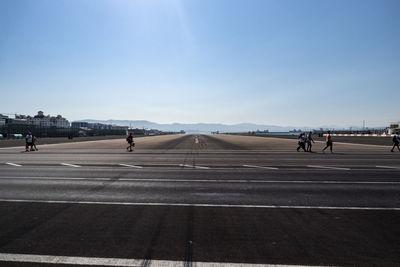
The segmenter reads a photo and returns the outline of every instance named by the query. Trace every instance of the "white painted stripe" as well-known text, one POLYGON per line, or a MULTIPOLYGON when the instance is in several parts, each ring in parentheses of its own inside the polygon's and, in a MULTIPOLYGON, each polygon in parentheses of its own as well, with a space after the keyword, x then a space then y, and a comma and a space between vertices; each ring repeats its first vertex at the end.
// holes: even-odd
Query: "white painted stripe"
POLYGON ((224 204, 202 203, 161 203, 147 202, 149 203, 141 202, 124 202, 102 201, 86 201, 64 200, 49 200, 27 199, 0 199, 0 202, 21 203, 35 203, 58 204, 73 204, 96 205, 111 205, 134 206, 162 206, 185 207, 204 207, 227 208, 252 208, 275 209, 317 209, 340 210, 379 210, 396 211, 400 211, 400 207, 381 207, 341 206, 317 206, 275 205, 256 205, 224 204))
POLYGON ((196 169, 211 169, 209 167, 201 166, 196 166, 198 165, 194 166, 196 169))
MULTIPOLYGON (((170 266, 172 267, 183 266, 185 262, 179 261, 157 260, 134 259, 112 258, 86 257, 59 256, 51 255, 20 254, 0 253, 0 261, 11 262, 23 262, 47 264, 68 264, 72 265, 107 266, 119 266, 124 267, 143 266, 150 261, 150 266, 161 267, 170 266)), ((235 263, 204 262, 192 262, 192 266, 205 267, 226 267, 230 266, 235 267, 243 266, 250 267, 281 267, 285 266, 292 267, 306 267, 301 265, 283 265, 257 264, 235 263)))
POLYGON ((252 165, 242 165, 243 167, 254 168, 269 169, 276 170, 279 168, 273 167, 260 166, 252 165))
POLYGON ((144 167, 135 165, 124 164, 118 164, 121 166, 135 168, 139 168, 140 169, 144 167))
POLYGON ((14 163, 5 163, 5 164, 17 167, 21 167, 22 165, 14 163))
POLYGON ((400 169, 400 167, 392 166, 376 166, 377 168, 381 168, 396 169, 400 169))
MULTIPOLYGON (((348 145, 359 146, 375 147, 389 148, 392 146, 381 145, 365 144, 353 143, 337 142, 334 141, 334 144, 348 145)), ((320 141, 321 142, 325 143, 326 142, 320 141)))
POLYGON ((180 167, 194 168, 197 169, 210 169, 209 167, 199 166, 195 165, 183 164, 179 164, 180 167))
POLYGON ((236 179, 182 179, 142 178, 122 178, 118 179, 105 177, 101 178, 75 177, 36 177, 32 176, 14 177, 0 177, 0 179, 19 179, 42 180, 73 180, 96 181, 112 181, 116 182, 121 181, 144 182, 169 182, 202 183, 266 183, 305 184, 361 184, 394 185, 400 185, 400 181, 351 181, 329 180, 325 181, 313 180, 260 180, 252 179, 254 180, 236 179))
POLYGON ((73 164, 63 163, 60 164, 62 165, 72 167, 78 168, 81 167, 81 166, 73 164))
POLYGON ((327 166, 311 165, 307 165, 307 167, 312 168, 328 169, 339 170, 350 170, 350 168, 333 167, 327 166))

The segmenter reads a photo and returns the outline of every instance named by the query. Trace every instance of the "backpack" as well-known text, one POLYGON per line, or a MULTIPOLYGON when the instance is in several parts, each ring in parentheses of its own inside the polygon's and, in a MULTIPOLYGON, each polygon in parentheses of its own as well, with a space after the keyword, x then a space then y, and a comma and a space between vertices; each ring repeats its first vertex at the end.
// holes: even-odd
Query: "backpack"
POLYGON ((395 136, 394 134, 392 140, 394 143, 398 142, 396 134, 395 136))

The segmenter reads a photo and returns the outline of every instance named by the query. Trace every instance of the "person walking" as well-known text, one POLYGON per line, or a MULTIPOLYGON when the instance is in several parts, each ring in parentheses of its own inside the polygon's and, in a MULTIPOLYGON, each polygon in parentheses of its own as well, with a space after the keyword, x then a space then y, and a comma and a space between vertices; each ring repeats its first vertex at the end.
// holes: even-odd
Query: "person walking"
POLYGON ((34 151, 36 150, 37 152, 38 150, 36 146, 37 139, 35 135, 32 135, 32 148, 34 148, 33 152, 34 151))
POLYGON ((393 136, 392 142, 393 140, 393 146, 391 150, 391 152, 394 152, 394 148, 397 147, 400 152, 400 146, 399 148, 400 140, 399 132, 395 132, 397 133, 393 136))
POLYGON ((312 137, 312 132, 310 131, 307 136, 307 147, 306 151, 308 152, 312 152, 311 147, 312 149, 312 143, 316 143, 315 142, 312 137))
POLYGON ((333 153, 333 143, 331 133, 329 130, 328 133, 326 137, 326 146, 322 151, 324 152, 329 146, 330 148, 331 153, 333 153))
POLYGON ((299 142, 298 140, 299 147, 298 145, 297 151, 301 150, 299 149, 302 148, 304 152, 306 152, 305 145, 305 134, 303 133, 301 133, 299 137, 299 142))
POLYGON ((29 146, 31 151, 33 150, 32 145, 33 137, 32 139, 32 134, 29 132, 26 136, 25 138, 26 142, 26 146, 25 144, 26 151, 29 151, 29 146))
POLYGON ((127 152, 129 149, 129 153, 130 152, 134 151, 132 149, 133 146, 134 148, 134 145, 132 133, 128 133, 130 134, 126 137, 126 141, 127 141, 129 145, 126 149, 127 149, 127 152))

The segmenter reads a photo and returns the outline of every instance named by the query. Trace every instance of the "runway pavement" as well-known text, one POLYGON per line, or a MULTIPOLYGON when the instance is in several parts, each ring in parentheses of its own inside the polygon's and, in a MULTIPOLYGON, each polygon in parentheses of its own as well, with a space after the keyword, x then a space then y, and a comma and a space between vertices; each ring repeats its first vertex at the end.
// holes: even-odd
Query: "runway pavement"
POLYGON ((296 152, 297 140, 224 135, 171 135, 138 138, 134 152, 125 151, 126 143, 123 139, 44 145, 34 152, 25 152, 23 147, 0 148, 0 265, 9 266, 95 266, 246 266, 252 264, 304 265, 329 266, 400 266, 400 152, 390 153, 390 147, 354 144, 334 144, 335 153, 321 153, 322 141, 313 146, 315 153, 296 152))

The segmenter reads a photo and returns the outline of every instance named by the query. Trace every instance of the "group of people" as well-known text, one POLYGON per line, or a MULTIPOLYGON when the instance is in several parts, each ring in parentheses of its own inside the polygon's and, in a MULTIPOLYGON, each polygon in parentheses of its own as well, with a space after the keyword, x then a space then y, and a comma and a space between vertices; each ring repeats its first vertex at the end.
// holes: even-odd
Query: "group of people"
POLYGON ((36 148, 37 137, 30 133, 28 133, 25 138, 26 143, 25 146, 26 151, 38 151, 37 146, 36 148))
MULTIPOLYGON (((312 136, 312 132, 310 131, 306 136, 305 132, 300 134, 298 144, 297 151, 300 151, 301 148, 305 152, 312 152, 311 147, 312 149, 312 143, 315 143, 312 136), (306 149, 306 145, 307 143, 307 147, 306 149)), ((330 131, 329 130, 326 136, 326 146, 322 149, 323 153, 327 148, 330 148, 331 153, 333 153, 333 145, 332 136, 330 131)), ((391 150, 392 153, 396 147, 400 152, 400 137, 399 132, 395 132, 397 133, 393 136, 392 142, 393 140, 393 146, 391 150)))
POLYGON ((311 131, 306 135, 305 133, 301 133, 299 137, 299 143, 298 141, 299 147, 298 145, 297 151, 299 151, 301 149, 303 149, 304 152, 312 152, 311 147, 312 149, 312 143, 315 143, 312 136, 312 132, 311 131), (307 143, 307 147, 306 149, 306 145, 307 143))
MULTIPOLYGON (((312 132, 311 131, 306 135, 305 133, 301 133, 299 137, 298 148, 297 146, 297 151, 300 151, 300 149, 303 149, 304 152, 312 152, 312 144, 315 143, 315 142, 312 136, 312 132), (307 148, 306 146, 307 144, 307 148)), ((328 131, 328 133, 326 137, 326 147, 321 151, 325 151, 329 146, 330 148, 331 153, 333 153, 333 146, 332 137, 330 131, 328 131)))

